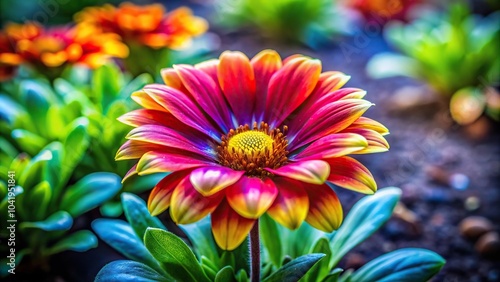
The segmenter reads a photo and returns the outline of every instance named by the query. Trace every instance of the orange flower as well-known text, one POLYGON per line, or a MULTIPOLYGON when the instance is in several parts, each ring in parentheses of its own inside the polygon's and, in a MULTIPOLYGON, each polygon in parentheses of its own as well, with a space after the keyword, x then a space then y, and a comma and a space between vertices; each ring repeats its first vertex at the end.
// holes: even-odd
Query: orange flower
POLYGON ((97 67, 103 64, 111 57, 118 57, 122 58, 128 56, 128 48, 120 40, 118 35, 111 33, 104 33, 95 26, 87 25, 80 25, 76 27, 70 27, 66 26, 47 29, 36 23, 31 22, 24 24, 9 24, 5 30, 7 39, 11 41, 14 47, 14 50, 20 58, 37 66, 50 67, 59 67, 66 63, 78 64, 79 63, 86 65, 91 68, 97 67))
POLYGON ((0 81, 6 80, 12 77, 16 70, 18 65, 22 63, 22 59, 19 55, 15 53, 14 47, 10 39, 5 34, 0 32, 0 81))
POLYGON ((397 19, 404 19, 409 9, 413 6, 422 1, 418 0, 392 0, 388 1, 382 0, 348 0, 349 5, 353 7, 361 12, 365 18, 382 18, 382 20, 397 19))
POLYGON ((183 48, 191 43, 191 38, 199 35, 203 33, 207 30, 208 26, 207 22, 203 19, 192 15, 192 11, 186 7, 182 7, 167 13, 161 4, 155 4, 143 6, 138 6, 131 3, 123 3, 118 7, 114 7, 110 5, 105 5, 101 7, 96 7, 86 8, 75 16, 75 20, 79 23, 85 23, 97 26, 107 32, 112 32, 120 35, 128 43, 132 43, 136 42, 154 48, 159 48, 166 47, 174 49, 183 48))

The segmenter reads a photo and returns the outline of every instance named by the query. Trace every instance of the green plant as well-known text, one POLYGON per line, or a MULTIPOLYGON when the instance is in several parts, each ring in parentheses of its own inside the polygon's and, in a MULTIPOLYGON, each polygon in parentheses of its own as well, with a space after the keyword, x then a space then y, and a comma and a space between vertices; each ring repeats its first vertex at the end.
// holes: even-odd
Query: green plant
POLYGON ((73 223, 73 219, 98 206, 113 197, 121 188, 120 177, 114 174, 105 172, 89 174, 76 182, 71 181, 71 177, 75 168, 87 149, 89 142, 89 137, 87 133, 88 121, 84 118, 80 118, 73 121, 70 125, 63 142, 53 142, 44 147, 41 151, 32 158, 28 154, 21 153, 7 166, 2 162, 0 169, 0 193, 1 227, 0 236, 3 242, 9 240, 10 244, 2 244, 1 249, 2 253, 15 254, 14 264, 8 265, 13 262, 9 257, 1 259, 0 275, 5 276, 12 267, 28 270, 35 268, 48 269, 48 257, 66 250, 70 250, 82 252, 95 247, 97 243, 97 239, 93 233, 87 230, 71 230, 73 223), (11 236, 14 231, 16 236, 11 236))
MULTIPOLYGON (((420 249, 403 249, 386 254, 368 263, 356 271, 335 268, 341 258, 354 247, 369 237, 389 219, 401 193, 398 188, 387 188, 381 190, 372 196, 367 196, 354 206, 341 227, 335 232, 331 234, 324 233, 304 224, 297 231, 291 231, 280 226, 267 216, 262 217, 260 222, 264 253, 261 276, 262 281, 351 281, 426 281, 438 272, 444 264, 444 259, 432 251, 420 249)), ((136 281, 142 279, 146 281, 249 281, 249 265, 248 244, 243 244, 234 251, 222 251, 216 245, 211 232, 209 219, 181 227, 189 240, 190 246, 180 238, 167 231, 158 219, 149 215, 145 203, 135 195, 123 193, 122 200, 128 222, 114 219, 98 219, 93 222, 93 227, 98 236, 130 260, 111 262, 103 268, 96 277, 96 281, 136 281)))
MULTIPOLYGON (((493 13, 486 17, 472 14, 465 5, 456 4, 451 6, 448 11, 441 13, 433 11, 427 11, 418 19, 409 24, 398 22, 392 22, 386 27, 385 34, 387 40, 399 50, 403 55, 384 53, 376 55, 368 64, 367 71, 373 78, 380 78, 401 75, 407 76, 424 81, 438 92, 446 97, 451 97, 461 90, 470 88, 467 95, 474 98, 479 94, 480 99, 469 99, 477 102, 491 116, 496 119, 500 119, 500 107, 497 102, 494 104, 490 102, 494 98, 486 97, 487 87, 493 85, 500 76, 500 58, 497 53, 500 48, 500 12, 493 13)), ((452 110, 463 105, 452 106, 452 110)))
POLYGON ((254 29, 264 36, 275 40, 301 42, 308 44, 313 47, 332 36, 332 35, 344 33, 350 30, 349 19, 344 15, 341 17, 335 1, 331 0, 278 0, 274 1, 258 0, 239 0, 235 1, 227 0, 217 0, 216 7, 221 26, 231 30, 245 28, 249 27, 254 29))
MULTIPOLYGON (((76 166, 74 178, 79 179, 91 173, 104 171, 115 173, 122 177, 126 174, 131 164, 127 162, 114 163, 115 153, 123 142, 130 128, 119 122, 117 118, 135 108, 136 104, 130 99, 129 94, 152 82, 152 78, 147 74, 140 75, 133 79, 129 75, 125 74, 115 65, 105 65, 93 71, 83 68, 74 67, 66 70, 62 77, 54 79, 53 85, 42 78, 19 78, 3 85, 4 93, 0 94, 1 108, 2 113, 0 117, 0 135, 18 150, 33 156, 50 143, 56 141, 62 142, 66 137, 68 131, 72 129, 72 122, 85 120, 88 134, 88 149, 76 166)), ((152 188, 161 175, 154 175, 143 178, 133 178, 123 186, 123 191, 138 192, 152 188)), ((121 214, 121 206, 116 199, 105 204, 101 210, 105 215, 116 216, 121 214)))

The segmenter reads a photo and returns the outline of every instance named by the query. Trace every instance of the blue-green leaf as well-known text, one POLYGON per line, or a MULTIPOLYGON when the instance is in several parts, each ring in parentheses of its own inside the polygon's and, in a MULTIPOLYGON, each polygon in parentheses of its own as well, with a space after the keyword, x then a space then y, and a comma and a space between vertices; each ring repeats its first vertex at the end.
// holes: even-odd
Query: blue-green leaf
POLYGON ((369 281, 388 282, 392 281, 405 282, 414 282, 427 281, 436 274, 445 265, 445 260, 439 255, 429 250, 413 248, 406 248, 397 250, 381 256, 371 261, 353 273, 351 277, 351 281, 369 281))
POLYGON ((95 279, 95 282, 163 282, 174 281, 163 276, 151 268, 139 262, 123 260, 119 260, 110 263, 105 266, 100 270, 95 279))
POLYGON ((330 259, 332 255, 332 251, 330 249, 329 240, 325 237, 321 237, 315 244, 310 252, 313 253, 322 253, 326 255, 325 258, 312 267, 310 271, 304 277, 304 281, 322 281, 328 274, 330 270, 329 263, 330 259))
POLYGON ((174 278, 180 281, 209 281, 191 249, 178 237, 170 232, 155 228, 148 228, 145 234, 144 240, 146 247, 157 261, 159 261, 165 271, 174 278))
POLYGON ((178 226, 182 229, 189 239, 193 246, 194 251, 200 259, 202 255, 206 257, 211 261, 218 265, 219 263, 219 256, 217 248, 212 234, 210 217, 205 217, 205 218, 195 223, 187 225, 178 226))
POLYGON ((69 230, 73 223, 73 219, 69 213, 65 211, 58 211, 42 221, 30 222, 22 222, 20 225, 21 228, 33 228, 40 229, 46 231, 62 231, 69 230))
POLYGON ((97 219, 92 222, 92 228, 101 239, 109 245, 129 259, 143 263, 154 269, 162 274, 162 270, 157 262, 146 248, 142 241, 134 232, 134 231, 129 224, 121 220, 115 219, 97 219))
POLYGON ((355 204, 345 219, 344 222, 330 241, 332 253, 332 260, 330 263, 330 268, 336 265, 345 254, 350 250, 369 237, 385 223, 391 216, 401 194, 400 188, 390 187, 381 189, 373 195, 366 196, 355 204))
POLYGON ((223 268, 222 268, 217 274, 215 278, 215 282, 234 282, 236 281, 234 271, 231 266, 227 266, 223 268))
POLYGON ((265 282, 276 282, 299 281, 317 262, 325 256, 325 254, 309 254, 297 258, 291 261, 284 265, 270 276, 263 280, 265 282))
POLYGON ((26 130, 22 129, 16 129, 11 132, 11 136, 17 143, 22 150, 30 154, 30 155, 34 155, 38 152, 47 144, 48 140, 36 134, 26 130))
POLYGON ((55 254, 64 251, 69 250, 79 252, 84 252, 90 249, 97 247, 98 241, 95 235, 91 231, 87 230, 80 230, 65 237, 54 245, 48 250, 48 254, 55 254))
POLYGON ((166 227, 162 224, 158 218, 151 216, 147 208, 146 203, 142 199, 135 195, 130 193, 122 193, 121 197, 124 210, 127 221, 129 222, 135 233, 139 238, 143 238, 147 228, 149 227, 153 227, 161 229, 166 229, 166 227))
POLYGON ((80 215, 98 206, 104 202, 112 198, 121 188, 121 180, 119 176, 113 173, 99 172, 87 175, 75 184, 67 189, 61 203, 61 208, 67 211, 74 216, 80 215))
POLYGON ((282 246, 280 232, 279 234, 277 223, 266 214, 264 214, 259 221, 261 233, 262 243, 272 263, 277 267, 281 267, 282 253, 282 246))

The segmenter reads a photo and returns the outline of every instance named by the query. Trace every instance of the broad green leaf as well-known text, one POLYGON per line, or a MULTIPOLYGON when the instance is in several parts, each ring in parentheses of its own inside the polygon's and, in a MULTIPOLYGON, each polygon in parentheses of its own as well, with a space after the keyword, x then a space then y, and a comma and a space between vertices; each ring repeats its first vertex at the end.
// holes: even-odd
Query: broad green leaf
POLYGON ((61 208, 69 212, 71 215, 76 216, 80 215, 98 206, 104 202, 112 198, 121 188, 121 178, 115 174, 104 172, 98 172, 87 175, 75 184, 67 189, 61 201, 61 208))
POLYGON ((114 261, 108 264, 101 269, 95 278, 95 282, 167 282, 174 281, 163 276, 151 268, 146 265, 139 262, 124 260, 117 260, 119 261, 114 261))
POLYGON ((142 199, 135 195, 130 193, 122 193, 121 197, 124 210, 126 218, 130 225, 133 229, 135 233, 139 238, 143 238, 147 228, 152 227, 162 229, 166 229, 166 227, 162 224, 158 218, 151 216, 147 208, 146 203, 142 199))
POLYGON ((117 201, 108 201, 101 205, 100 210, 101 215, 105 217, 119 217, 123 212, 123 208, 121 202, 117 201))
POLYGON ((205 218, 195 223, 187 225, 181 225, 179 226, 187 236, 193 246, 194 251, 200 259, 202 255, 207 257, 211 261, 218 265, 219 265, 219 256, 216 244, 213 237, 211 227, 211 222, 210 217, 205 217, 205 218))
POLYGON ((343 269, 339 268, 335 268, 321 281, 324 282, 338 282, 340 274, 343 272, 343 269))
POLYGON ((144 239, 146 247, 157 261, 159 261, 165 271, 174 278, 180 281, 209 281, 191 249, 178 237, 170 232, 155 228, 147 228, 144 239))
POLYGON ((21 115, 25 115, 26 113, 22 106, 20 105, 10 97, 7 96, 2 94, 1 96, 0 94, 0 120, 4 120, 8 121, 9 124, 12 124, 17 117, 21 115))
POLYGON ((264 279, 263 282, 274 282, 299 281, 317 262, 325 256, 325 254, 309 254, 299 257, 284 265, 275 272, 270 276, 264 279))
POLYGON ((217 282, 234 282, 236 281, 234 273, 234 271, 231 266, 227 266, 223 268, 217 273, 217 274, 214 281, 217 282))
POLYGON ((38 133, 42 133, 47 124, 47 117, 46 113, 50 107, 50 105, 57 102, 55 93, 53 93, 50 87, 40 82, 36 81, 29 80, 25 80, 21 82, 19 91, 20 91, 21 98, 26 109, 29 109, 29 113, 32 118, 32 121, 36 126, 38 133))
POLYGON ((126 86, 121 89, 119 96, 124 99, 129 98, 131 94, 132 93, 143 88, 144 86, 148 84, 153 83, 153 79, 150 74, 145 73, 140 75, 139 75, 134 79, 127 84, 126 86))
POLYGON ((326 237, 321 237, 316 243, 310 252, 313 253, 321 253, 325 254, 325 258, 324 258, 312 267, 310 271, 304 277, 303 281, 322 281, 328 274, 330 270, 329 264, 332 254, 332 252, 330 248, 329 241, 326 237))
POLYGON ((280 232, 279 234, 277 223, 266 214, 265 214, 259 219, 261 238, 262 238, 262 242, 272 263, 277 267, 281 267, 282 253, 282 246, 280 232))
POLYGON ((11 136, 17 143, 22 150, 30 154, 30 155, 34 155, 42 149, 48 142, 46 139, 36 134, 26 130, 22 129, 16 129, 12 131, 11 136))
POLYGON ((32 159, 26 166, 23 171, 19 175, 17 184, 27 189, 33 187, 45 179, 44 173, 47 165, 47 162, 53 158, 52 152, 49 150, 43 150, 32 159))
POLYGON ((394 251, 381 256, 371 261, 353 273, 351 277, 351 281, 369 281, 388 282, 392 281, 405 282, 414 282, 427 281, 436 274, 445 265, 445 260, 439 255, 429 250, 413 248, 407 248, 394 251))
POLYGON ((47 208, 51 199, 52 193, 50 184, 46 181, 43 181, 36 185, 30 193, 26 195, 26 202, 29 206, 34 207, 32 214, 35 220, 42 220, 47 211, 47 208))
POLYGON ((67 169, 71 170, 79 163, 86 151, 90 143, 90 139, 88 135, 87 130, 89 123, 88 118, 82 117, 75 120, 66 128, 67 132, 63 143, 65 149, 64 166, 63 170, 67 169))
POLYGON ((126 257, 132 260, 140 262, 147 265, 160 273, 163 273, 163 271, 158 263, 146 248, 142 241, 134 232, 134 231, 127 222, 115 219, 97 219, 92 222, 92 228, 97 235, 105 242, 126 257))
POLYGON ((59 211, 47 217, 44 221, 28 222, 22 222, 20 225, 21 228, 33 228, 40 229, 46 231, 62 231, 69 230, 73 223, 73 219, 69 213, 65 211, 59 211))
POLYGON ((97 247, 98 241, 95 235, 91 231, 87 230, 80 230, 65 237, 61 240, 52 246, 47 252, 49 254, 54 254, 59 253, 63 251, 69 250, 79 252, 84 252, 90 249, 97 247))
POLYGON ((117 66, 113 64, 107 64, 109 65, 104 65, 95 70, 92 77, 92 81, 91 85, 92 89, 92 92, 95 96, 95 101, 101 104, 103 113, 106 113, 109 105, 115 98, 118 94, 122 86, 123 82, 123 75, 117 66))
POLYGON ((356 203, 350 211, 340 228, 333 234, 333 238, 330 240, 330 244, 332 252, 332 259, 330 263, 330 268, 336 265, 347 252, 369 237, 385 223, 391 216, 401 194, 400 188, 391 187, 378 190, 374 195, 366 196, 356 203))
POLYGON ((242 269, 240 270, 236 273, 236 280, 239 282, 248 282, 250 281, 249 276, 245 270, 242 269))
POLYGON ((209 279, 210 281, 214 281, 218 272, 218 267, 214 267, 214 266, 207 258, 203 256, 201 259, 201 266, 204 272, 209 279))

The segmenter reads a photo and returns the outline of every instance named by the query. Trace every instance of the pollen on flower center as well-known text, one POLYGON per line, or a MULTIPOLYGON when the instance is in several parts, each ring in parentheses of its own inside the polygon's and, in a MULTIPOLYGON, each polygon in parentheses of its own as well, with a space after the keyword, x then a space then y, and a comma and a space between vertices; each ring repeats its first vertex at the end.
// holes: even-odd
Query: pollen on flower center
POLYGON ((221 144, 217 147, 218 157, 218 162, 222 165, 229 167, 236 170, 242 170, 246 171, 246 175, 260 177, 272 176, 272 174, 264 170, 264 168, 270 168, 275 169, 280 167, 286 163, 288 151, 286 149, 288 142, 285 135, 287 129, 284 125, 283 132, 279 129, 269 129, 268 123, 262 122, 258 125, 255 121, 252 128, 248 125, 240 126, 236 129, 231 129, 229 133, 221 138, 221 144))

